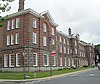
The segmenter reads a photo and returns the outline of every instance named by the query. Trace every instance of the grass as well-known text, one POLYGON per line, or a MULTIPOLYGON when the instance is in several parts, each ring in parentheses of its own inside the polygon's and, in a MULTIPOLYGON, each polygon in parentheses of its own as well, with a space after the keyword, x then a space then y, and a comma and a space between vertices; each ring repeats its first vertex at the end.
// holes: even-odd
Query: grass
MULTIPOLYGON (((0 79, 6 79, 11 80, 9 79, 14 80, 22 80, 24 77, 24 73, 20 72, 19 73, 17 72, 0 72, 0 79)), ((49 77, 50 75, 50 71, 46 72, 30 72, 25 74, 28 76, 30 76, 29 80, 30 79, 38 78, 49 77)), ((77 71, 87 69, 89 68, 87 68, 81 67, 83 68, 74 69, 70 68, 60 69, 56 71, 52 71, 52 75, 58 75, 68 73, 77 71)))

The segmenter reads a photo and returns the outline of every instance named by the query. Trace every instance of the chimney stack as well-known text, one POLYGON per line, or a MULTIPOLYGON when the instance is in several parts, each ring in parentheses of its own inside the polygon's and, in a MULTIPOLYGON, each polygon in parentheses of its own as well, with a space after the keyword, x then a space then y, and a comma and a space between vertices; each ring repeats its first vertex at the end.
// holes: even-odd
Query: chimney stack
POLYGON ((69 28, 68 31, 69 35, 71 35, 71 28, 69 28))
POLYGON ((19 7, 18 11, 24 10, 24 1, 26 0, 19 0, 19 7))

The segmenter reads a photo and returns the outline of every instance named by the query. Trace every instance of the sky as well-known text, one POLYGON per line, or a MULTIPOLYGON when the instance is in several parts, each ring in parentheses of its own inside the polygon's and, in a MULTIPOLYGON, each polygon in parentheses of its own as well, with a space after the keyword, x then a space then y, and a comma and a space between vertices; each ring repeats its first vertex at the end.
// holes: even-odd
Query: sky
MULTIPOLYGON (((80 36, 80 40, 82 40, 88 43, 93 43, 95 45, 100 43, 100 35, 99 37, 100 33, 100 0, 25 0, 25 9, 26 9, 30 8, 39 13, 44 12, 42 11, 48 10, 50 13, 55 22, 56 23, 60 26, 57 27, 57 30, 61 31, 66 34, 68 34, 68 28, 71 28, 72 30, 72 34, 79 34, 80 36)), ((12 7, 12 9, 8 12, 0 14, 2 15, 10 15, 8 14, 14 13, 18 11, 18 6, 19 0, 15 0, 15 1, 10 3, 10 4, 12 7)))

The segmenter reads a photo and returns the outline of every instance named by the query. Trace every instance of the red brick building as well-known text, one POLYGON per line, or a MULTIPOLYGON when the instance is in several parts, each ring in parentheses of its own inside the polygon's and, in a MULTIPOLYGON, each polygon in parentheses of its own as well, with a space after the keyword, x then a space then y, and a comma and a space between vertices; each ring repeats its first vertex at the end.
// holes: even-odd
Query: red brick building
POLYGON ((51 69, 56 69, 66 67, 70 67, 74 65, 77 67, 79 67, 85 65, 90 65, 93 61, 93 46, 87 43, 85 43, 79 40, 79 37, 80 36, 71 34, 71 29, 69 29, 69 33, 68 35, 58 31, 56 28, 58 25, 55 23, 50 14, 49 11, 45 11, 41 13, 38 13, 31 9, 22 10, 24 9, 24 5, 21 1, 25 1, 24 0, 20 0, 20 4, 23 7, 19 7, 19 12, 14 13, 8 16, 7 21, 6 19, 4 28, 0 29, 1 33, 0 34, 0 61, 1 59, 0 66, 3 68, 0 68, 1 69, 4 71, 23 71, 23 69, 24 67, 26 71, 31 71, 50 70, 50 66, 53 68, 51 69), (52 56, 51 52, 56 52, 56 56, 52 56))

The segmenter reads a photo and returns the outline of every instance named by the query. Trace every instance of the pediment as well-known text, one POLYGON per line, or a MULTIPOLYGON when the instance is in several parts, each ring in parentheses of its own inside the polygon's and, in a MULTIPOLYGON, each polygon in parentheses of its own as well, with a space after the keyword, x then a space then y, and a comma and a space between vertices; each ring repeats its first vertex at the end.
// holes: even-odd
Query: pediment
POLYGON ((54 21, 51 15, 48 10, 45 11, 41 13, 40 12, 41 16, 45 16, 43 17, 47 19, 50 21, 54 22, 54 21))

